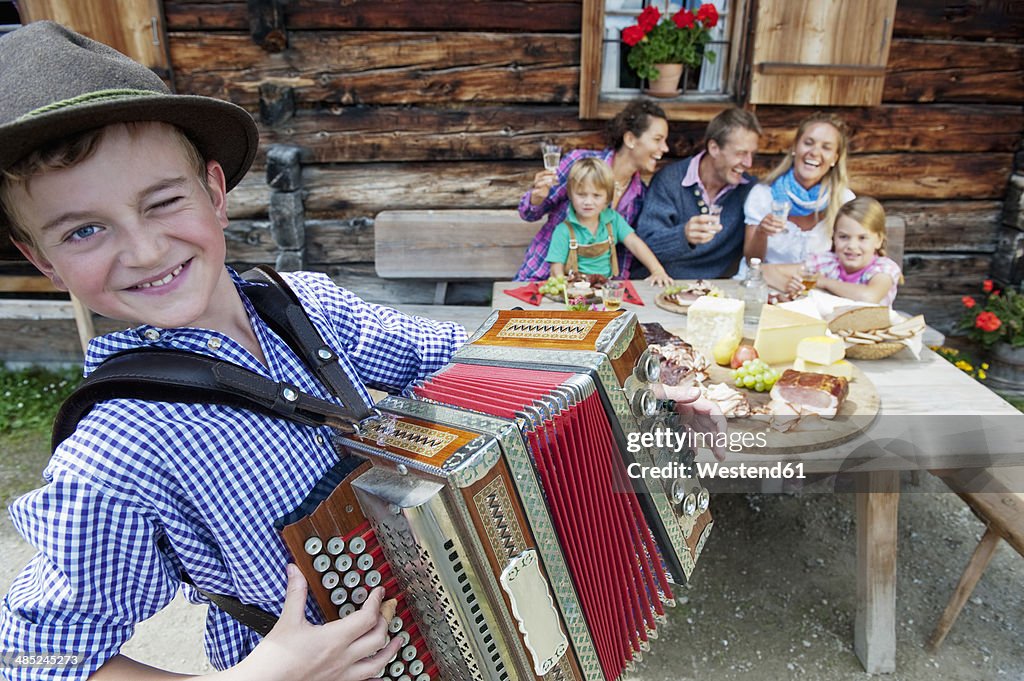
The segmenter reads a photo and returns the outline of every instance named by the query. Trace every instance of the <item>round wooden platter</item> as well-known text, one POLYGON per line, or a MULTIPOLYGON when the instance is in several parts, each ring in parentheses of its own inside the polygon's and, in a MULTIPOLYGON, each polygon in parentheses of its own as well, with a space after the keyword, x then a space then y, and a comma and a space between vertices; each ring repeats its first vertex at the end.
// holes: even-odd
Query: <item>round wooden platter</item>
MULTIPOLYGON (((747 453, 772 455, 801 453, 825 449, 847 442, 865 431, 877 417, 880 406, 879 395, 874 385, 860 369, 853 365, 853 379, 849 384, 849 392, 835 419, 824 419, 816 416, 802 417, 796 429, 782 433, 769 425, 769 416, 757 415, 745 418, 730 418, 728 424, 729 430, 752 433, 764 433, 767 444, 750 449, 747 453)), ((723 383, 734 388, 730 368, 713 365, 709 371, 708 383, 723 383)), ((771 399, 768 392, 760 393, 741 388, 752 407, 766 405, 771 399)), ((789 365, 775 365, 775 369, 781 374, 789 365)))
POLYGON ((660 293, 655 298, 655 302, 656 306, 662 309, 679 314, 685 315, 691 303, 681 304, 669 299, 664 293, 660 293))

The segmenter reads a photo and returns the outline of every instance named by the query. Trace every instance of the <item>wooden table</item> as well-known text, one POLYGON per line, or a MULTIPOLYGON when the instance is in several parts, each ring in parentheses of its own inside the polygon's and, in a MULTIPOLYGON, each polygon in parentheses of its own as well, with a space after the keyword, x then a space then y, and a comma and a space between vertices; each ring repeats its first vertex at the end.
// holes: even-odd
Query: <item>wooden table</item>
MULTIPOLYGON (((1024 416, 997 395, 925 347, 920 360, 895 358, 854 362, 875 385, 881 400, 881 412, 861 438, 827 449, 788 456, 773 453, 772 461, 802 462, 810 473, 851 473, 855 481, 857 556, 854 649, 868 673, 893 672, 896 660, 896 629, 895 606, 897 527, 900 471, 910 468, 967 468, 1024 462, 1024 439, 1014 432, 1024 433, 1024 416), (907 455, 905 451, 907 443, 919 447, 920 458, 907 455)), ((622 305, 636 314, 641 322, 660 322, 669 332, 685 332, 685 316, 660 309, 653 303, 658 290, 637 281, 633 283, 646 305, 622 305)), ((499 282, 494 285, 493 308, 534 307, 502 292, 523 283, 499 282)), ((729 454, 729 462, 757 462, 758 453, 729 454)), ((560 304, 546 300, 537 309, 562 309, 560 304)), ((735 290, 736 282, 717 282, 728 292, 735 290)))

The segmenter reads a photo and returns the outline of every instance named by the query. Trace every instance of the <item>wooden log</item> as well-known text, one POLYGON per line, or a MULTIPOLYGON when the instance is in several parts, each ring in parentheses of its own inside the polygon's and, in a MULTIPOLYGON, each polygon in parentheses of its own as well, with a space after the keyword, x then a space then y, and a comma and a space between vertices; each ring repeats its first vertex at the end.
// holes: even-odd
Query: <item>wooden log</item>
POLYGON ((299 32, 290 36, 289 49, 279 54, 267 54, 244 34, 174 33, 169 38, 177 91, 228 99, 252 111, 257 111, 260 84, 268 81, 294 88, 296 105, 406 104, 468 102, 478 101, 567 103, 578 101, 579 35, 527 33, 484 33, 362 32, 299 32))
POLYGON ((990 258, 983 254, 962 255, 951 254, 905 253, 903 267, 905 283, 899 290, 898 298, 902 300, 903 296, 943 295, 962 296, 977 291, 980 282, 987 277, 990 262, 990 258))
MULTIPOLYGON (((567 32, 580 32, 580 4, 578 0, 466 0, 456 3, 446 0, 423 0, 383 3, 376 0, 349 0, 341 5, 335 0, 290 0, 285 7, 286 25, 291 30, 343 29, 479 30, 519 30, 567 32)), ((209 29, 213 28, 243 30, 249 28, 245 2, 226 0, 164 0, 164 10, 169 29, 177 31, 209 29)))
POLYGON ((960 41, 894 40, 890 52, 882 101, 891 102, 943 102, 1024 103, 1024 45, 981 43, 968 43, 960 41))
POLYGON ((1010 0, 921 0, 899 0, 895 12, 894 34, 901 37, 939 37, 984 40, 1019 40, 1024 33, 1024 4, 1010 0))
POLYGON ((906 224, 905 243, 906 250, 932 252, 941 251, 991 253, 995 247, 1002 204, 998 201, 885 201, 884 206, 887 214, 903 218, 906 224))
MULTIPOLYGON (((507 208, 517 206, 519 198, 527 189, 538 166, 536 161, 489 161, 485 162, 383 163, 307 166, 302 170, 307 193, 305 204, 308 218, 339 219, 371 216, 385 209, 460 208, 507 208)), ((883 200, 988 200, 1002 198, 1010 172, 1012 154, 865 154, 851 157, 849 165, 853 191, 883 200)), ((257 219, 266 216, 269 194, 260 170, 252 170, 229 195, 229 216, 234 219, 257 219)), ((759 157, 754 173, 763 175, 776 163, 776 157, 759 157)))
MULTIPOLYGON (((497 117, 492 107, 466 105, 457 109, 425 107, 344 107, 301 111, 292 119, 278 126, 261 126, 262 145, 286 143, 302 146, 304 163, 380 161, 420 161, 506 159, 537 159, 539 142, 550 138, 566 148, 602 148, 605 144, 603 122, 580 120, 575 109, 531 104, 505 107, 497 117)), ((851 148, 854 153, 912 151, 1013 151, 1024 127, 1024 111, 1015 106, 895 105, 837 111, 851 128, 851 148)), ((780 153, 791 147, 798 124, 809 113, 805 107, 759 107, 758 112, 764 131, 759 149, 762 154, 780 153)), ((671 122, 669 144, 673 156, 682 158, 700 150, 706 123, 671 122)))
MULTIPOLYGON (((373 218, 364 217, 347 220, 306 220, 306 267, 313 269, 333 264, 357 262, 364 263, 374 261, 373 218)), ((227 243, 227 260, 238 269, 244 269, 259 264, 274 264, 279 250, 271 234, 269 221, 231 220, 226 231, 227 243)))

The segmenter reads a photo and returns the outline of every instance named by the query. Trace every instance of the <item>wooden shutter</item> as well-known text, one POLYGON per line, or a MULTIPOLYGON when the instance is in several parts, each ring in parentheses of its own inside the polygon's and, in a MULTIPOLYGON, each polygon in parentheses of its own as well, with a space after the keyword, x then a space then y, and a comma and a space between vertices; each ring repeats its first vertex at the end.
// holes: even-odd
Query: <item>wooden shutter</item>
POLYGON ((881 100, 897 0, 759 0, 757 9, 752 60, 750 102, 755 104, 828 105, 865 106, 878 105, 881 100))
POLYGON ((82 34, 112 47, 152 69, 163 78, 169 78, 169 59, 167 54, 161 0, 20 0, 19 9, 23 23, 48 19, 56 21, 82 34))

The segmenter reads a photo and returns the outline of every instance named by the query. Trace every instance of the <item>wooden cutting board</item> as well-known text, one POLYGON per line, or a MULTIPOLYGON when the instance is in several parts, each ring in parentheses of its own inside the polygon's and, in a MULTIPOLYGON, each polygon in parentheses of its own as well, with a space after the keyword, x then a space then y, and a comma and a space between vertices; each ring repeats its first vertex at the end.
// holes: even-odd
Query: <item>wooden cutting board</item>
MULTIPOLYGON (((874 385, 860 369, 853 365, 853 379, 849 385, 849 394, 834 419, 824 419, 814 416, 804 416, 796 428, 787 432, 780 432, 770 427, 768 415, 729 419, 729 430, 734 431, 765 434, 766 445, 749 449, 747 453, 776 455, 807 452, 833 447, 854 438, 868 428, 878 415, 880 404, 878 392, 874 385)), ((730 368, 714 365, 709 371, 709 383, 723 383, 734 388, 730 368)), ((769 392, 759 393, 745 389, 741 390, 753 407, 767 404, 770 400, 769 392)), ((792 365, 776 365, 779 374, 792 365)))

